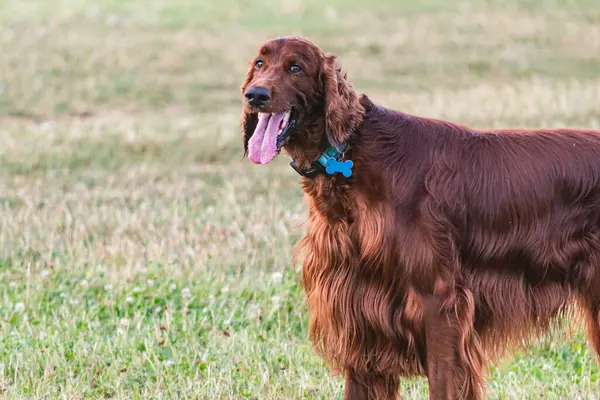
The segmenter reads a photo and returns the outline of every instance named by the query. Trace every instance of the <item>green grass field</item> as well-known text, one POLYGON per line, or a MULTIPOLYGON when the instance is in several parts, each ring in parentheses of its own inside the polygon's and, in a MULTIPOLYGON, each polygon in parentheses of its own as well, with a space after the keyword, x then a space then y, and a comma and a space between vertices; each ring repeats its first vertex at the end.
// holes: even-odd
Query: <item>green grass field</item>
MULTIPOLYGON (((297 177, 283 156, 270 166, 255 166, 242 158, 239 124, 241 97, 239 89, 249 60, 262 42, 274 36, 302 34, 337 54, 357 89, 383 105, 476 127, 600 127, 600 3, 596 0, 456 0, 369 0, 303 0, 137 0, 0 0, 0 339, 0 399, 244 399, 342 399, 343 379, 332 376, 307 340, 307 317, 303 293, 291 262, 292 246, 303 233, 306 211, 297 177)), ((518 353, 493 368, 488 385, 490 399, 600 399, 600 372, 581 329, 566 330, 567 323, 556 334, 539 341, 529 352, 518 353)), ((402 393, 405 399, 427 399, 426 381, 403 381, 402 393)))

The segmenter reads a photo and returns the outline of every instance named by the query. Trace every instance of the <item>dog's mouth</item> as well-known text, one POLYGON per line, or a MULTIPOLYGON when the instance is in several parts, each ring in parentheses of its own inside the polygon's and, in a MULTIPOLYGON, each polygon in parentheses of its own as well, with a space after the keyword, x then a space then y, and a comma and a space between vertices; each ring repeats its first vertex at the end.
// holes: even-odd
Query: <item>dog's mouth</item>
POLYGON ((266 164, 272 161, 279 153, 281 149, 289 140, 289 134, 296 124, 298 114, 293 106, 277 113, 258 113, 258 122, 252 136, 249 141, 248 150, 248 156, 250 160, 256 164, 266 164))

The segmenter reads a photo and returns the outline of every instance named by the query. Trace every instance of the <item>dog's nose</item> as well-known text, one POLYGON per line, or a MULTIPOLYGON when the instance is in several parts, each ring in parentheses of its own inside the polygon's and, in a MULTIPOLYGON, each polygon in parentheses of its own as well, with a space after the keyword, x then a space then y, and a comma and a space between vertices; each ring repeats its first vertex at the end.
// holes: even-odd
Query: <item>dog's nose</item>
POLYGON ((248 103, 252 106, 257 107, 261 107, 265 105, 269 100, 271 96, 269 91, 262 87, 252 86, 244 93, 248 103))

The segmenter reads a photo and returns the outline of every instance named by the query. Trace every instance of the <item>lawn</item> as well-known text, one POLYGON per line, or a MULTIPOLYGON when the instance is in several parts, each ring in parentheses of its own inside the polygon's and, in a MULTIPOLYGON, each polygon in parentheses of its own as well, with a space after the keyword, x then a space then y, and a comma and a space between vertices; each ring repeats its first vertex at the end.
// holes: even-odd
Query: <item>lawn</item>
MULTIPOLYGON (((600 128, 600 3, 596 0, 454 0, 346 0, 216 0, 0 0, 0 345, 0 399, 199 399, 342 399, 343 379, 332 376, 307 339, 307 316, 302 289, 291 259, 293 243, 302 235, 307 214, 297 175, 282 156, 268 166, 256 166, 242 158, 239 124, 241 98, 240 87, 250 58, 262 42, 275 36, 301 34, 318 42, 327 51, 336 53, 357 89, 381 104, 424 116, 446 119, 475 127, 565 127, 600 128)), ((542 338, 527 352, 519 352, 493 367, 488 385, 490 399, 600 399, 600 371, 579 324, 563 323, 552 336, 542 338)), ((402 392, 405 399, 427 399, 426 380, 403 381, 402 392)))

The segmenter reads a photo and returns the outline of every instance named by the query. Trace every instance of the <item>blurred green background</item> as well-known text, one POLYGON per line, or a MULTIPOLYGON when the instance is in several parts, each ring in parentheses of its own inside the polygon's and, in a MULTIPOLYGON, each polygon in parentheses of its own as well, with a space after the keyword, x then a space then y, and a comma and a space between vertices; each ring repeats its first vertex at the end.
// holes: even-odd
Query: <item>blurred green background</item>
MULTIPOLYGON (((139 399, 187 398, 218 399, 341 399, 343 379, 332 376, 308 343, 305 299, 291 261, 291 248, 303 233, 306 211, 297 177, 283 156, 268 166, 255 166, 242 158, 239 124, 242 82, 248 63, 261 43, 275 36, 302 35, 314 40, 327 52, 336 53, 357 90, 381 104, 415 114, 444 119, 474 127, 599 127, 600 115, 600 3, 596 0, 456 0, 361 1, 273 0, 129 0, 0 0, 0 339, 0 399, 67 399, 100 398, 139 399)), ((600 399, 600 372, 579 325, 566 321, 556 332, 494 367, 487 386, 491 399, 600 399)), ((402 394, 407 399, 427 399, 425 380, 403 381, 402 394)))

